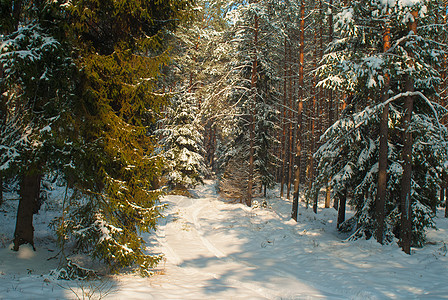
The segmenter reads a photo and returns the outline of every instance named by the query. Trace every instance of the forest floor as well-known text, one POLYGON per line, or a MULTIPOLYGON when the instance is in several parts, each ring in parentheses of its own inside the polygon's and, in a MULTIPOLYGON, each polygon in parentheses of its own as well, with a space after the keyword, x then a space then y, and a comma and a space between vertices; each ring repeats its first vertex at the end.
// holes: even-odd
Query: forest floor
POLYGON ((443 218, 442 209, 437 220, 438 230, 428 230, 428 245, 420 249, 414 247, 410 256, 403 253, 396 244, 382 246, 372 240, 345 241, 346 236, 335 230, 336 210, 320 207, 317 214, 301 205, 298 224, 290 219, 291 201, 277 197, 278 191, 269 191, 265 205, 250 208, 240 204, 232 204, 218 196, 213 180, 192 191, 193 198, 172 195, 162 198, 168 207, 156 233, 145 235, 148 250, 153 253, 163 253, 165 258, 152 278, 144 278, 131 274, 123 274, 107 277, 99 281, 71 281, 57 280, 49 274, 51 269, 57 268, 58 259, 46 260, 56 255, 55 239, 47 226, 52 217, 51 207, 35 216, 37 252, 23 246, 19 252, 11 252, 7 237, 12 236, 15 223, 12 200, 0 207, 0 299, 220 299, 448 299, 448 219, 443 218))

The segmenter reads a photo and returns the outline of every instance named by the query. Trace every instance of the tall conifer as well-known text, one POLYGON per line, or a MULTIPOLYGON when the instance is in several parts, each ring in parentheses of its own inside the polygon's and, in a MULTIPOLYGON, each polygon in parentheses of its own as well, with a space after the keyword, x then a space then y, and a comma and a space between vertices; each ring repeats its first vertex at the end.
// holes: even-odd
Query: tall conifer
POLYGON ((190 7, 190 1, 177 0, 147 1, 133 0, 115 1, 78 0, 68 2, 66 6, 75 45, 78 50, 76 63, 81 71, 81 78, 77 93, 79 100, 74 110, 76 128, 72 146, 73 172, 68 172, 70 185, 74 187, 75 192, 59 225, 62 240, 73 237, 76 242, 76 250, 88 252, 109 264, 113 270, 132 265, 138 265, 145 276, 160 257, 147 254, 143 247, 145 242, 139 233, 155 229, 161 207, 157 199, 161 193, 157 186, 162 161, 154 154, 155 142, 153 135, 155 121, 159 118, 160 109, 167 102, 167 96, 157 90, 161 66, 167 63, 169 57, 164 48, 164 36, 167 31, 174 30, 179 22, 187 17, 185 13, 190 7))

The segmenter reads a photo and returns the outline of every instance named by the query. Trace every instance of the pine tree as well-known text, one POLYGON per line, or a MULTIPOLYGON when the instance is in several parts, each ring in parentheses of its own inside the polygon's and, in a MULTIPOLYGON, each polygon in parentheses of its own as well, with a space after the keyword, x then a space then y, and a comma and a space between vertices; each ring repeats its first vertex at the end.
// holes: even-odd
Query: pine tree
MULTIPOLYGON (((227 162, 234 162, 242 160, 240 168, 246 171, 243 179, 230 175, 232 168, 227 168, 224 174, 229 174, 225 177, 245 183, 245 192, 240 191, 241 199, 250 207, 256 183, 270 186, 274 183, 273 168, 275 158, 271 150, 275 142, 274 133, 274 126, 277 116, 277 111, 273 108, 276 101, 277 92, 269 87, 275 86, 279 79, 276 67, 272 60, 274 54, 268 45, 276 36, 271 32, 280 32, 273 21, 274 3, 267 1, 261 1, 243 5, 232 11, 233 35, 236 43, 234 60, 230 64, 232 75, 232 81, 229 85, 232 90, 229 101, 235 109, 233 114, 238 116, 235 120, 236 125, 232 134, 232 141, 228 144, 227 157, 227 162)), ((228 167, 234 164, 230 163, 228 167)))
MULTIPOLYGON (((386 242, 390 242, 394 236, 398 236, 401 219, 405 210, 399 199, 404 173, 401 161, 404 141, 401 135, 405 113, 404 98, 414 95, 414 107, 408 129, 412 134, 412 177, 409 202, 411 210, 412 228, 411 245, 418 246, 423 245, 425 228, 433 225, 432 209, 437 205, 435 191, 441 182, 436 170, 441 170, 447 158, 445 149, 440 145, 446 145, 447 137, 446 128, 441 125, 438 119, 445 112, 441 106, 429 100, 427 95, 434 93, 441 77, 433 66, 440 62, 443 53, 441 44, 434 42, 432 27, 435 21, 433 11, 434 3, 427 1, 410 6, 400 2, 389 6, 377 1, 355 1, 341 9, 336 18, 338 38, 331 44, 324 59, 325 63, 320 70, 323 80, 319 83, 324 87, 341 89, 353 97, 342 118, 331 127, 323 136, 325 143, 318 151, 315 158, 319 159, 319 179, 314 192, 330 178, 334 194, 342 194, 350 188, 353 195, 350 201, 356 211, 354 219, 357 227, 353 237, 383 235, 386 242), (384 232, 375 215, 378 171, 379 127, 382 110, 388 104, 390 108, 388 119, 388 144, 387 193, 385 203, 384 232), (422 30, 417 29, 418 35, 407 27, 413 20, 418 15, 418 23, 422 30), (390 28, 390 48, 384 48, 384 28, 390 28), (408 94, 406 84, 411 79, 416 92, 408 94), (383 93, 387 94, 386 100, 381 98, 383 93), (414 16, 410 13, 414 11, 419 13, 414 16)), ((346 229, 347 222, 340 227, 346 229)))

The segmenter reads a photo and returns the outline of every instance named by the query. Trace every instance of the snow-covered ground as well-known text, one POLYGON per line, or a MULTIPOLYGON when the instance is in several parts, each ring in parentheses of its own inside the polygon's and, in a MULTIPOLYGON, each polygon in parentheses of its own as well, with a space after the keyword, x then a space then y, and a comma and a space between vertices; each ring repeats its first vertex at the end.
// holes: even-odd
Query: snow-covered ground
POLYGON ((45 225, 49 218, 48 213, 36 215, 36 253, 24 246, 19 252, 9 251, 6 237, 12 236, 14 225, 14 215, 9 214, 7 209, 0 213, 0 299, 90 299, 215 299, 448 299, 448 219, 442 218, 437 219, 438 231, 432 230, 428 233, 429 243, 423 249, 413 249, 411 256, 404 254, 396 244, 381 246, 373 240, 360 240, 353 242, 344 242, 344 238, 335 228, 336 213, 334 209, 320 208, 317 215, 301 206, 299 224, 290 219, 291 201, 276 197, 277 192, 271 191, 267 198, 268 208, 249 208, 241 204, 228 203, 217 196, 213 182, 209 181, 206 185, 197 188, 193 193, 197 197, 168 196, 163 199, 169 206, 156 234, 147 234, 148 248, 151 252, 164 253, 165 259, 152 278, 143 278, 129 274, 116 275, 99 281, 68 281, 56 280, 47 274, 58 265, 58 259, 46 260, 56 255, 55 239, 45 225))

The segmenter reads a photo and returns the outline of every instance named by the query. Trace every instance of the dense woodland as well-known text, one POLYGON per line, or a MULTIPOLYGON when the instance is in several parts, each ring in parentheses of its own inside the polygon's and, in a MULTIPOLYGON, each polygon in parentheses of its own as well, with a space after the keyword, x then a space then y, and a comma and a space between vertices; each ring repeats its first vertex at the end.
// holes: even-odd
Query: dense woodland
POLYGON ((221 0, 120 0, 22 1, 0 0, 0 36, 2 41, 0 52, 0 183, 3 190, 16 191, 20 196, 13 250, 28 243, 34 246, 32 221, 45 197, 46 182, 56 183, 66 189, 61 216, 51 224, 58 235, 61 248, 67 253, 84 252, 110 265, 112 272, 135 264, 145 276, 161 258, 144 252, 141 232, 155 230, 162 209, 158 198, 166 192, 184 194, 207 178, 216 178, 221 196, 252 206, 253 199, 263 197, 268 189, 280 184, 280 197, 292 198, 291 217, 299 223, 299 200, 316 213, 319 203, 338 210, 337 229, 351 233, 350 239, 373 238, 383 245, 397 239, 404 252, 424 245, 426 228, 433 227, 436 209, 443 206, 448 217, 447 42, 447 2, 438 0, 360 0, 356 1, 320 0, 261 0, 243 1, 221 0), (348 205, 355 213, 347 220, 345 214, 348 205))

